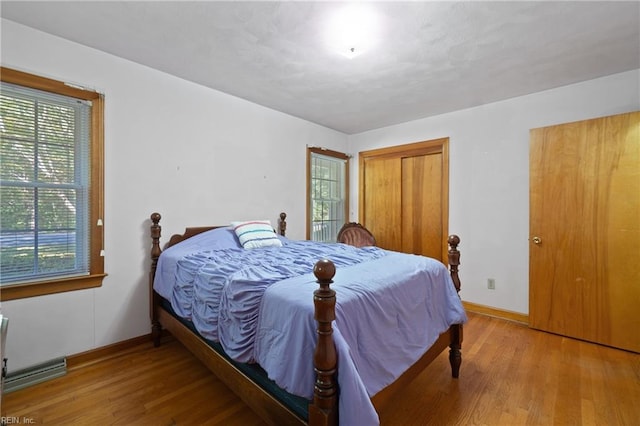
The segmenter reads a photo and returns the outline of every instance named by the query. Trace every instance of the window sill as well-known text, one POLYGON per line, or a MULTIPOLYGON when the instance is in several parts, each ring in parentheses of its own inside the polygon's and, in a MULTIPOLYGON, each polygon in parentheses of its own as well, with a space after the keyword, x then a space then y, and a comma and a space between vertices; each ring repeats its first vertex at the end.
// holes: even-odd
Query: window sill
POLYGON ((6 301, 57 293, 90 288, 100 287, 104 278, 108 274, 96 274, 92 275, 39 282, 35 283, 19 284, 3 286, 0 289, 0 301, 6 301))

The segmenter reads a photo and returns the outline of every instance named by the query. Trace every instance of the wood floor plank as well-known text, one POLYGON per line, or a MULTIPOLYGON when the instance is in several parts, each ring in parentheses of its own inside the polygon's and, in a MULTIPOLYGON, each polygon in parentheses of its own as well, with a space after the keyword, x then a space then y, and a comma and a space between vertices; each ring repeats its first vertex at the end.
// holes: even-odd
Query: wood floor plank
MULTIPOLYGON (((459 379, 451 379, 447 352, 442 354, 399 395, 393 398, 380 417, 382 426, 431 425, 533 425, 595 425, 628 426, 637 425, 640 416, 640 355, 529 329, 522 324, 470 313, 464 334, 462 367, 459 379)), ((1 415, 32 419, 35 425, 94 425, 189 426, 193 425, 264 426, 264 422, 177 341, 168 338, 158 349, 147 342, 100 361, 74 367, 66 376, 5 395, 1 415)))

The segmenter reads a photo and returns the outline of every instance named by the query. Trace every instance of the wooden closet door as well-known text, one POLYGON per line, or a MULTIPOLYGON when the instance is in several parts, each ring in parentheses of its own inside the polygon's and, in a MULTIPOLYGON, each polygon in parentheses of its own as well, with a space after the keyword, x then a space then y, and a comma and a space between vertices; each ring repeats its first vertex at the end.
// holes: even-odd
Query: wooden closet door
POLYGON ((530 146, 530 327, 633 351, 640 352, 640 237, 640 113, 637 112, 531 130, 530 146))
POLYGON ((361 220, 361 223, 369 229, 375 237, 377 246, 390 250, 398 251, 402 250, 401 216, 402 194, 400 183, 402 174, 401 163, 398 158, 380 157, 366 159, 363 165, 366 169, 364 187, 368 189, 365 196, 366 202, 361 207, 361 217, 371 218, 367 221, 361 220))
POLYGON ((371 231, 375 237, 378 246, 386 249, 429 256, 446 262, 447 246, 446 239, 448 224, 448 138, 384 148, 360 153, 360 184, 359 193, 360 216, 359 221, 371 231))
POLYGON ((442 152, 401 158, 402 180, 402 197, 401 204, 402 226, 402 251, 407 253, 418 254, 442 260, 442 242, 445 238, 443 234, 442 224, 442 152))

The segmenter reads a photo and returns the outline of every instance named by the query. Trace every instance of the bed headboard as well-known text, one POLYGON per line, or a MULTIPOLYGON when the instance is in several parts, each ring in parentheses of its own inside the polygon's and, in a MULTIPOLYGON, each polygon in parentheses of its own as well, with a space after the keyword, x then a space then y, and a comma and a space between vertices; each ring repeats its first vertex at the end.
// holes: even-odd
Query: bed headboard
MULTIPOLYGON (((229 226, 227 225, 220 225, 216 226, 190 227, 185 228, 184 234, 173 234, 164 248, 165 249, 189 238, 209 230, 229 226)), ((152 251, 152 258, 157 258, 160 254, 162 250, 159 243, 160 233, 161 228, 159 224, 161 217, 161 216, 158 212, 151 214, 151 219, 152 223, 151 228, 151 237, 153 242, 152 251), (157 256, 155 256, 156 252, 156 244, 157 246, 157 256)), ((286 219, 287 215, 285 212, 281 212, 279 216, 278 227, 277 231, 281 236, 285 236, 286 232, 286 219)))

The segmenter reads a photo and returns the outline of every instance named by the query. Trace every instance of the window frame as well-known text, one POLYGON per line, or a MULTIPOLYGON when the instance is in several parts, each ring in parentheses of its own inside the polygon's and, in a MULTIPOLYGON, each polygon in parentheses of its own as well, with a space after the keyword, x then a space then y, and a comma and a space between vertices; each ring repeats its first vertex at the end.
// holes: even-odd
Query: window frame
POLYGON ((307 147, 307 175, 306 220, 306 239, 311 240, 311 229, 312 225, 311 210, 311 185, 312 179, 311 172, 312 154, 317 154, 345 161, 345 188, 344 215, 345 223, 348 223, 349 213, 349 181, 350 177, 349 172, 349 161, 352 156, 341 152, 323 148, 313 147, 307 147))
POLYGON ((0 66, 0 80, 3 82, 63 95, 92 102, 90 130, 89 185, 88 216, 89 224, 89 274, 77 276, 50 279, 6 285, 0 288, 0 301, 5 301, 83 289, 100 287, 105 276, 103 251, 104 241, 104 95, 94 91, 85 89, 59 81, 0 66))

